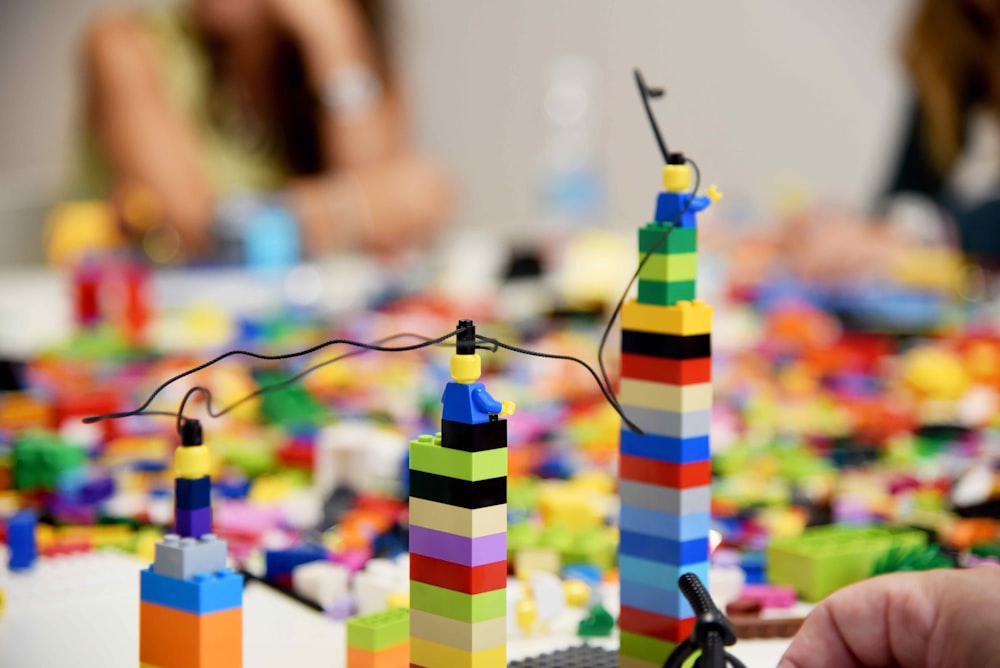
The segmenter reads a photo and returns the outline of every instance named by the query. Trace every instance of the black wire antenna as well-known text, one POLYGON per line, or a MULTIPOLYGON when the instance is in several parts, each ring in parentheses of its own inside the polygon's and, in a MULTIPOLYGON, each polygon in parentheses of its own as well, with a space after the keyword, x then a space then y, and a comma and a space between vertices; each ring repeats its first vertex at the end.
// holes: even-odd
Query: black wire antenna
POLYGON ((664 96, 666 91, 663 87, 653 88, 648 87, 640 70, 635 67, 634 72, 635 78, 650 125, 665 162, 669 164, 671 155, 664 139, 652 110, 650 102, 651 99, 658 99, 664 96))

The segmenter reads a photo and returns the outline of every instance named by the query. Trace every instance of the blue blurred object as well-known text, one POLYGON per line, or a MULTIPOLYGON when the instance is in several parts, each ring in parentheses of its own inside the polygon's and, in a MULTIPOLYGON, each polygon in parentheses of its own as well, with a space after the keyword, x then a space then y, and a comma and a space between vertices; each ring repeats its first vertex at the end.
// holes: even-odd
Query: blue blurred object
POLYGON ((256 209, 251 216, 244 237, 244 258, 246 267, 257 270, 283 270, 293 267, 300 259, 300 248, 298 224, 292 213, 287 207, 273 203, 268 203, 256 209))
POLYGON ((7 540, 9 551, 9 559, 8 566, 10 571, 21 571, 29 569, 33 564, 37 556, 36 530, 37 524, 37 517, 33 511, 27 510, 22 510, 13 515, 9 520, 7 526, 7 540))

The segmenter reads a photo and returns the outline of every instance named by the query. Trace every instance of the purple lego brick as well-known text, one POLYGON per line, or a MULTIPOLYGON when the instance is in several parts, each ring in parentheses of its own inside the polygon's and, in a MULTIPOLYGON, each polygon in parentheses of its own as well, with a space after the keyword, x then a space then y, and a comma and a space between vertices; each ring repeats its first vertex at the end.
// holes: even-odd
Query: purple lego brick
POLYGON ((467 566, 477 566, 492 563, 506 559, 506 532, 474 538, 468 538, 418 526, 410 526, 410 552, 417 554, 467 566))
POLYGON ((174 532, 182 537, 190 537, 199 538, 205 534, 212 533, 212 511, 210 506, 205 508, 193 509, 175 508, 175 528, 174 532))

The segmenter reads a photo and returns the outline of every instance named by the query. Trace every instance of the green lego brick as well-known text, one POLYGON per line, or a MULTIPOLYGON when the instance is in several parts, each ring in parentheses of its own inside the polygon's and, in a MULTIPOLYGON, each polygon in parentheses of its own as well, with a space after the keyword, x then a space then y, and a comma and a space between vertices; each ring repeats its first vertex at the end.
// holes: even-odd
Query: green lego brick
POLYGON ((812 602, 818 601, 840 588, 869 577, 879 559, 893 550, 910 550, 926 545, 927 535, 920 530, 892 527, 867 527, 826 526, 809 529, 797 537, 771 541, 767 551, 767 569, 769 581, 774 584, 793 587, 802 599, 812 602))
POLYGON ((347 645, 351 647, 373 651, 378 651, 404 643, 409 641, 409 609, 392 609, 386 611, 351 618, 347 620, 347 645))
POLYGON ((15 442, 12 454, 14 487, 19 490, 55 489, 62 475, 82 467, 87 456, 84 447, 67 443, 54 434, 39 431, 21 434, 15 442))
POLYGON ((663 664, 672 651, 676 648, 677 644, 651 637, 624 631, 620 631, 620 655, 626 656, 650 662, 659 665, 663 664))
MULTIPOLYGON (((665 240, 653 251, 657 254, 692 253, 697 252, 697 229, 675 227, 669 233, 665 240)), ((656 222, 648 224, 644 227, 639 229, 639 252, 645 253, 650 251, 663 234, 665 226, 656 222)))
POLYGON ((638 287, 638 301, 643 304, 666 306, 672 306, 679 301, 696 299, 696 284, 695 280, 674 282, 653 281, 640 279, 638 287))
MULTIPOLYGON (((649 256, 639 273, 639 278, 644 280, 676 282, 687 281, 694 281, 697 274, 697 253, 679 253, 670 255, 654 254, 649 256)), ((644 257, 641 252, 638 258, 640 263, 644 257)))
POLYGON ((410 581, 410 598, 411 608, 469 623, 474 623, 506 616, 506 588, 472 595, 416 581, 410 581))
POLYGON ((468 452, 451 448, 442 447, 440 435, 433 437, 426 435, 410 442, 410 469, 472 482, 503 477, 507 476, 508 448, 500 448, 475 452, 468 452))

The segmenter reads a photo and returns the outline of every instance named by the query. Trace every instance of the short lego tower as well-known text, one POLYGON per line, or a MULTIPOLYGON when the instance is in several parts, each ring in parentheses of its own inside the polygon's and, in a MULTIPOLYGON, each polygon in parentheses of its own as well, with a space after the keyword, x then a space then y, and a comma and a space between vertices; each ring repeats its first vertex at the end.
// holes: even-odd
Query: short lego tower
POLYGON ((347 668, 406 668, 410 666, 409 651, 409 611, 405 609, 392 609, 368 615, 353 617, 347 621, 347 668))
POLYGON ((452 381, 447 385, 443 395, 442 432, 436 437, 424 436, 410 443, 410 665, 425 668, 498 668, 506 666, 506 637, 507 423, 501 418, 514 413, 514 403, 495 400, 480 382, 481 360, 475 349, 475 329, 472 321, 463 320, 451 366, 452 381))
POLYGON ((639 230, 639 259, 652 252, 639 274, 638 298, 622 305, 622 360, 620 398, 625 415, 644 432, 643 436, 623 427, 620 444, 620 537, 618 562, 621 588, 620 641, 620 665, 624 668, 659 668, 675 646, 690 635, 694 621, 693 611, 677 587, 678 577, 688 571, 708 580, 711 469, 709 438, 711 402, 711 308, 696 299, 697 239, 696 213, 719 197, 713 186, 704 197, 692 193, 691 170, 681 155, 673 153, 663 171, 664 192, 658 198, 655 220, 639 230))
POLYGON ((242 605, 243 577, 227 568, 227 545, 211 532, 209 453, 202 441, 200 424, 193 420, 184 420, 181 428, 182 444, 175 453, 176 497, 175 534, 168 534, 156 547, 154 565, 141 572, 140 633, 140 665, 149 668, 239 668, 242 664, 242 605))

